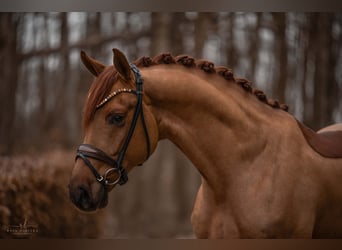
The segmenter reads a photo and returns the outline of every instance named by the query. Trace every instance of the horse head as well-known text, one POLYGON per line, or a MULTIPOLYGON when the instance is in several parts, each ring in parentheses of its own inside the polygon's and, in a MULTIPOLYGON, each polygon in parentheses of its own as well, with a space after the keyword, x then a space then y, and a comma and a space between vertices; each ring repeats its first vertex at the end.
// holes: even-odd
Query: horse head
POLYGON ((129 64, 124 54, 117 49, 113 49, 114 57, 112 66, 106 66, 88 56, 85 52, 81 51, 81 59, 86 68, 94 75, 95 79, 91 86, 85 103, 83 115, 84 139, 77 151, 75 163, 69 185, 69 194, 72 201, 78 208, 84 211, 93 211, 106 206, 108 202, 108 194, 117 184, 122 185, 126 183, 128 179, 127 175, 133 167, 144 163, 156 147, 158 140, 158 126, 152 110, 146 101, 147 97, 143 96, 143 80, 139 70, 135 65, 129 64))

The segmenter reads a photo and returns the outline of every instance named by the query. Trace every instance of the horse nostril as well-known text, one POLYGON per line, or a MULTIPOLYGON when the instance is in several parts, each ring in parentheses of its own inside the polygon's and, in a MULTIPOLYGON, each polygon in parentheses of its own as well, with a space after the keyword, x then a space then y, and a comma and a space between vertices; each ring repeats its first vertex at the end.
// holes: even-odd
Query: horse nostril
POLYGON ((91 194, 86 186, 78 186, 77 188, 72 191, 71 189, 70 192, 70 197, 74 204, 78 207, 83 210, 89 210, 91 207, 92 203, 92 199, 91 194))
POLYGON ((79 198, 79 203, 83 209, 88 209, 91 205, 91 198, 90 194, 86 188, 81 186, 81 187, 78 188, 79 198))

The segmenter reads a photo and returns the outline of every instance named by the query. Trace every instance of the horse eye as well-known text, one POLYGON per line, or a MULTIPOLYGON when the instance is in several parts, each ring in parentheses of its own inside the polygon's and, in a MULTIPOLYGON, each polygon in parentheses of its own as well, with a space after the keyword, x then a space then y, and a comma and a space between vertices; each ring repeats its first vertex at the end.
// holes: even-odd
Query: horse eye
POLYGON ((120 114, 112 113, 114 114, 109 114, 106 120, 109 125, 123 126, 124 124, 124 120, 125 116, 124 114, 120 114))

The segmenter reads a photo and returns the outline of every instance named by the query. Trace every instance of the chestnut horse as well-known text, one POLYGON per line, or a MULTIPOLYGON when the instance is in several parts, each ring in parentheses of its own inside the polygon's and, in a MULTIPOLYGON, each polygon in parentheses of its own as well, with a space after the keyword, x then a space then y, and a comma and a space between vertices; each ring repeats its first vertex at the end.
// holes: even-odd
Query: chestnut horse
POLYGON ((231 70, 225 67, 214 67, 213 63, 203 60, 196 60, 186 55, 174 57, 167 53, 152 58, 143 57, 130 64, 122 52, 114 48, 114 65, 106 66, 81 52, 81 59, 88 70, 96 77, 90 88, 83 113, 84 143, 78 148, 76 159, 69 186, 70 199, 82 211, 94 211, 107 205, 109 192, 118 184, 122 185, 128 181, 127 175, 134 166, 142 164, 154 151, 159 140, 169 139, 190 159, 202 176, 202 183, 199 189, 191 218, 195 235, 200 238, 297 238, 342 237, 342 125, 335 125, 316 133, 299 122, 287 112, 287 106, 267 98, 263 92, 252 87, 249 81, 234 76, 231 70))

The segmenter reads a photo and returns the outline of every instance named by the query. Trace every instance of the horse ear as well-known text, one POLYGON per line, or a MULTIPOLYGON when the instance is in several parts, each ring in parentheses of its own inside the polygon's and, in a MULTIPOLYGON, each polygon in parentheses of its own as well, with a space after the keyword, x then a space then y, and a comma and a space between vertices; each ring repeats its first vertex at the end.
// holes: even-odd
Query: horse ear
POLYGON ((115 48, 113 50, 114 55, 113 62, 116 69, 122 78, 126 81, 130 80, 131 76, 131 69, 128 61, 124 54, 119 50, 115 48))
POLYGON ((83 63, 88 70, 90 72, 96 77, 100 75, 103 70, 104 70, 106 66, 101 63, 90 57, 83 51, 81 51, 80 54, 81 59, 83 63))

